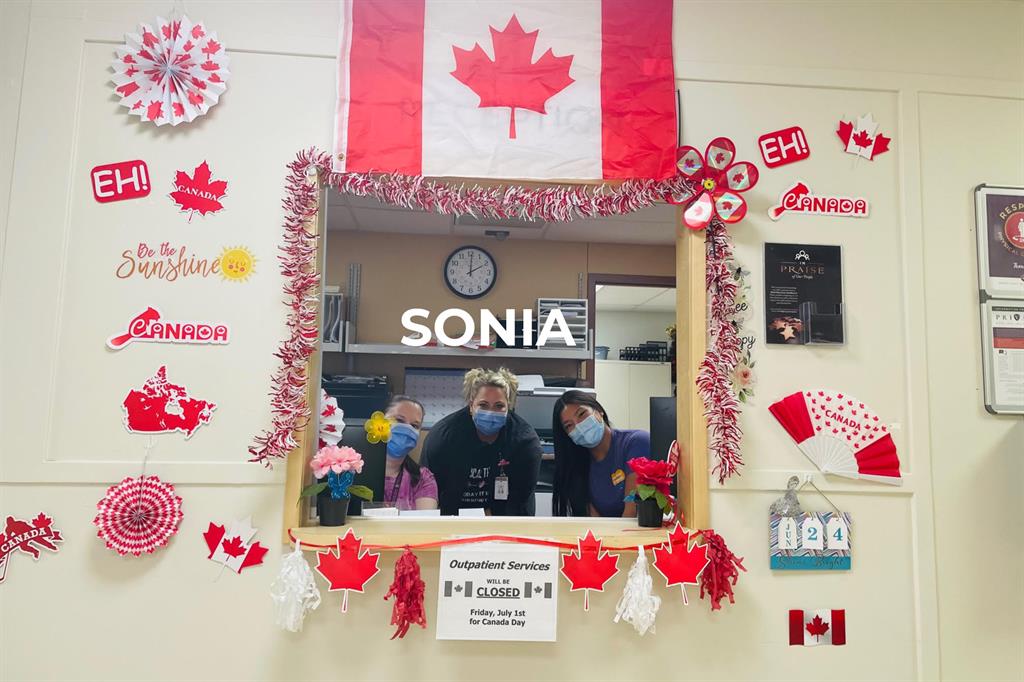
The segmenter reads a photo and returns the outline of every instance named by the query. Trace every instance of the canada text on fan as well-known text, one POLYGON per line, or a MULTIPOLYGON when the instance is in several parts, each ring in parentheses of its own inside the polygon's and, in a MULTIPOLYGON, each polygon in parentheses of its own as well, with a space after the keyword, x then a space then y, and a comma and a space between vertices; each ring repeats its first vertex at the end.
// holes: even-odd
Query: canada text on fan
POLYGON ((822 472, 852 478, 869 480, 894 485, 902 485, 899 458, 888 427, 876 413, 855 397, 842 393, 821 389, 808 389, 785 397, 769 407, 770 411, 794 440, 800 449, 822 472))

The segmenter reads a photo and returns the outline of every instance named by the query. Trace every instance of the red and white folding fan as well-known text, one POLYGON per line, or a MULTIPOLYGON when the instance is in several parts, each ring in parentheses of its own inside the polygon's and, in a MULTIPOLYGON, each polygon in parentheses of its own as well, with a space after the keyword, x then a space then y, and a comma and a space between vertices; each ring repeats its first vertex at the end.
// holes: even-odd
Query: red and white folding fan
POLYGON ((873 411, 862 402, 850 395, 819 389, 811 389, 792 394, 771 405, 769 409, 807 457, 824 473, 897 485, 902 485, 898 455, 888 428, 873 411))

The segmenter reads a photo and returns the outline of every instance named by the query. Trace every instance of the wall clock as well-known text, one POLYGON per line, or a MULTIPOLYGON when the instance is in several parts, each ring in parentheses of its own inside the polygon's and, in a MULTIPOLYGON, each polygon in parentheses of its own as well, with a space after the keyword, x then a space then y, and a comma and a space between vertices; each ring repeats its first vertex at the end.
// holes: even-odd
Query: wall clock
POLYGON ((459 297, 470 299, 476 299, 484 296, 492 289, 496 281, 497 269, 495 260, 489 253, 480 247, 472 246, 465 246, 457 249, 448 256, 444 264, 443 275, 448 288, 459 297))

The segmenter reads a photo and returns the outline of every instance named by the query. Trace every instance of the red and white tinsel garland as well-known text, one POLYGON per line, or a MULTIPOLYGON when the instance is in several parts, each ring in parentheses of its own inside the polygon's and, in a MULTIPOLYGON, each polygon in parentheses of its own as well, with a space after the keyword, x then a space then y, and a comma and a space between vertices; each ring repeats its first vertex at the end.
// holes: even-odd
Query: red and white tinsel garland
POLYGON ((295 437, 308 423, 312 411, 306 401, 306 363, 315 350, 319 333, 316 325, 319 279, 314 267, 317 245, 316 235, 306 228, 316 216, 318 187, 309 178, 314 171, 332 187, 343 193, 373 197, 384 203, 440 213, 561 221, 626 214, 664 202, 668 197, 679 203, 695 195, 691 183, 680 176, 664 180, 628 180, 616 186, 563 185, 530 188, 512 185, 489 187, 457 185, 417 176, 330 172, 330 156, 313 148, 300 152, 289 166, 285 200, 284 241, 279 258, 286 283, 283 290, 290 310, 287 321, 290 333, 275 355, 282 361, 272 379, 272 426, 254 439, 250 460, 270 466, 275 458, 283 458, 299 444, 295 437))
POLYGON ((706 353, 700 365, 696 382, 699 394, 703 402, 710 438, 709 446, 717 461, 713 470, 721 484, 732 475, 738 474, 743 462, 740 449, 742 431, 739 425, 740 403, 732 388, 732 377, 741 358, 741 344, 732 320, 738 288, 729 266, 732 256, 732 240, 724 224, 714 219, 706 230, 706 268, 705 279, 708 296, 708 337, 706 353))

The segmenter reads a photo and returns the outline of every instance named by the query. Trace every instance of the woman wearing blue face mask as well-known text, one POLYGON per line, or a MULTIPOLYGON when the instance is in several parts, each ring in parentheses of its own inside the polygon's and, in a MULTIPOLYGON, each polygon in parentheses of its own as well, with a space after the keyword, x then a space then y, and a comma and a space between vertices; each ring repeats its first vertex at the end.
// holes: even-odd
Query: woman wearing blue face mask
POLYGON ((534 493, 541 460, 541 448, 538 436, 532 427, 513 411, 518 385, 517 377, 505 369, 491 370, 479 368, 466 372, 463 389, 467 407, 445 417, 431 428, 425 441, 420 463, 430 468, 437 480, 441 513, 445 515, 456 515, 461 508, 480 508, 493 515, 533 515, 535 511, 534 493))
POLYGON ((422 404, 413 398, 403 395, 394 395, 386 408, 385 415, 392 423, 390 438, 387 443, 384 494, 385 505, 396 507, 400 510, 437 509, 438 505, 437 484, 430 470, 420 465, 408 455, 417 445, 425 412, 422 404))
POLYGON ((650 457, 650 435, 647 431, 613 429, 606 411, 592 395, 579 391, 567 391, 556 401, 553 412, 555 471, 553 498, 553 511, 556 516, 579 516, 636 517, 635 502, 624 502, 624 498, 636 488, 636 477, 627 464, 633 457, 650 457))

